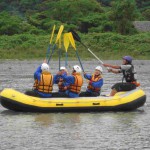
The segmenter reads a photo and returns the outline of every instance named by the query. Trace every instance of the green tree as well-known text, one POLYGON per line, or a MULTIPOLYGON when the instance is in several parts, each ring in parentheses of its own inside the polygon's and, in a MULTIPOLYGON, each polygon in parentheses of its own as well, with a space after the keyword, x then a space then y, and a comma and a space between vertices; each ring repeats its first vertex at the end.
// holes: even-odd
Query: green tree
POLYGON ((106 6, 110 6, 110 3, 113 1, 111 0, 97 0, 97 1, 106 6))
POLYGON ((121 34, 130 34, 134 31, 135 31, 133 24, 133 22, 137 16, 137 10, 135 0, 125 0, 119 1, 121 0, 115 0, 112 5, 112 13, 110 18, 111 18, 113 22, 114 20, 114 30, 121 34))
POLYGON ((22 21, 22 19, 20 17, 16 16, 13 15, 13 16, 7 12, 1 12, 0 15, 0 32, 1 36, 3 34, 11 35, 21 33, 21 28, 20 24, 22 21))
POLYGON ((63 23, 67 25, 67 27, 73 27, 78 28, 82 30, 81 27, 84 23, 83 22, 85 19, 83 18, 86 18, 86 25, 84 27, 87 31, 88 29, 88 19, 89 17, 89 22, 91 22, 91 16, 93 16, 97 18, 97 14, 98 14, 103 11, 99 3, 95 0, 60 0, 48 2, 47 0, 46 1, 39 5, 40 9, 41 10, 36 13, 35 13, 31 16, 29 12, 28 17, 28 21, 33 25, 44 30, 48 30, 52 25, 52 23, 56 22, 63 23))
POLYGON ((145 19, 150 21, 150 7, 148 10, 147 8, 144 12, 143 10, 143 13, 142 13, 145 18, 145 19))

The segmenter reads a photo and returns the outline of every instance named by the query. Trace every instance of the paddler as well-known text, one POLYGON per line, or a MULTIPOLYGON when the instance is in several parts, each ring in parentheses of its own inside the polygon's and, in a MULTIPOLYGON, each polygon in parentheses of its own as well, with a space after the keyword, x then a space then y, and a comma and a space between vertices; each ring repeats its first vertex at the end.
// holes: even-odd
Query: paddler
MULTIPOLYGON (((61 76, 57 76, 56 82, 55 82, 58 86, 58 92, 54 92, 52 93, 52 97, 66 97, 65 91, 66 93, 65 84, 65 83, 62 77, 61 76)), ((68 73, 67 69, 63 66, 61 66, 60 69, 61 74, 66 75, 68 75, 68 73)))
POLYGON ((25 94, 32 96, 47 98, 52 96, 53 85, 55 82, 57 78, 57 76, 54 76, 50 73, 49 66, 48 64, 44 62, 44 63, 41 64, 37 69, 34 74, 34 78, 35 82, 34 80, 33 90, 31 91, 26 91, 25 94))
POLYGON ((117 65, 107 64, 103 64, 103 66, 108 67, 109 67, 108 70, 109 72, 116 73, 116 74, 119 73, 123 73, 123 76, 122 81, 121 83, 117 83, 111 87, 112 90, 110 94, 110 96, 114 96, 117 92, 124 91, 129 91, 135 89, 137 89, 135 88, 141 85, 137 82, 137 77, 135 68, 132 63, 132 59, 133 60, 131 56, 124 56, 122 59, 122 65, 117 65), (122 82, 124 81, 125 79, 125 82, 122 82))
POLYGON ((101 66, 97 66, 95 69, 95 72, 92 74, 94 75, 92 75, 85 73, 84 74, 85 79, 89 80, 88 81, 88 85, 87 88, 85 92, 81 92, 80 95, 80 97, 95 97, 100 95, 101 89, 103 85, 103 79, 102 74, 103 70, 101 66))
POLYGON ((59 74, 62 79, 63 79, 64 83, 64 89, 66 90, 65 92, 67 97, 76 98, 74 97, 79 97, 79 94, 81 90, 81 88, 83 84, 83 79, 81 73, 82 72, 81 68, 77 65, 73 66, 72 74, 70 75, 66 75, 66 74, 61 72, 61 71, 58 72, 58 76, 59 74))

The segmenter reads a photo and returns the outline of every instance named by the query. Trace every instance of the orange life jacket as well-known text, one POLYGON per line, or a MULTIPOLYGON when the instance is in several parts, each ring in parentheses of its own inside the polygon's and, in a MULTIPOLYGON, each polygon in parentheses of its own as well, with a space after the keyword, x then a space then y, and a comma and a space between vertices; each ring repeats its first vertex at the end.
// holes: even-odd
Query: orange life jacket
POLYGON ((71 74, 75 77, 75 81, 73 85, 72 83, 69 88, 71 92, 78 93, 76 94, 80 93, 81 89, 81 87, 83 84, 83 79, 81 75, 82 74, 77 73, 73 73, 75 74, 71 74))
POLYGON ((65 90, 63 84, 64 80, 63 82, 63 79, 60 78, 58 84, 59 91, 60 91, 64 92, 65 90))
MULTIPOLYGON (((91 81, 96 82, 100 80, 101 78, 102 80, 102 76, 101 75, 95 76, 93 73, 91 80, 91 81)), ((92 90, 94 92, 99 92, 100 90, 100 88, 96 88, 94 87, 90 84, 88 84, 87 89, 92 90)))
POLYGON ((48 93, 52 93, 53 87, 53 76, 48 72, 45 72, 41 73, 40 81, 39 82, 36 78, 34 85, 33 86, 33 88, 41 92, 48 93))

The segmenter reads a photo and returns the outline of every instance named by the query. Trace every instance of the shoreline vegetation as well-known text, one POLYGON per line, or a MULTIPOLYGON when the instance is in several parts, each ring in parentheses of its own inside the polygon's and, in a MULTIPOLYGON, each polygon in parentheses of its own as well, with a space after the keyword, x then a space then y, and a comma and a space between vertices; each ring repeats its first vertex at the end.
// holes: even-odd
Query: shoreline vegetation
MULTIPOLYGON (((140 59, 149 60, 150 58, 150 32, 145 32, 132 35, 123 35, 115 33, 109 32, 105 33, 98 33, 80 34, 81 39, 83 43, 89 47, 98 57, 103 59, 105 60, 109 60, 107 59, 113 60, 118 59, 124 55, 130 55, 134 57, 136 59, 140 59)), ((0 59, 17 59, 22 60, 26 59, 28 60, 32 59, 34 60, 39 59, 43 59, 46 57, 46 53, 47 49, 49 43, 50 35, 18 34, 12 36, 4 35, 0 36, 0 59)), ((76 41, 76 44, 77 50, 81 59, 86 60, 92 59, 94 58, 80 43, 76 41)), ((70 46, 68 49, 68 58, 72 60, 76 60, 76 57, 74 49, 70 46)), ((61 59, 65 61, 65 49, 62 41, 61 55, 61 59)), ((53 59, 56 60, 58 59, 58 48, 56 48, 53 55, 53 59)), ((55 44, 53 40, 52 45, 55 44)))
MULTIPOLYGON (((76 31, 81 38, 81 41, 88 47, 100 58, 104 60, 114 60, 119 59, 124 55, 130 55, 137 59, 141 59, 150 60, 150 1, 148 0, 99 0, 54 0, 56 1, 48 0, 29 0, 31 1, 23 0, 16 0, 12 1, 8 0, 1 0, 0 5, 0 59, 16 59, 23 60, 27 59, 30 60, 43 59, 45 58, 50 38, 54 24, 56 27, 52 43, 54 45, 60 26, 63 25, 64 27, 63 33, 66 33, 72 30, 76 31)), ((90 60, 94 58, 80 43, 76 42, 76 46, 79 55, 82 60, 90 60)), ((68 60, 77 60, 75 50, 70 46, 68 49, 68 60)), ((65 53, 64 42, 62 42, 62 46, 61 56, 62 60, 65 60, 65 53)), ((54 51, 53 59, 58 60, 59 55, 58 48, 54 51)), ((62 33, 62 41, 64 37, 62 33)))

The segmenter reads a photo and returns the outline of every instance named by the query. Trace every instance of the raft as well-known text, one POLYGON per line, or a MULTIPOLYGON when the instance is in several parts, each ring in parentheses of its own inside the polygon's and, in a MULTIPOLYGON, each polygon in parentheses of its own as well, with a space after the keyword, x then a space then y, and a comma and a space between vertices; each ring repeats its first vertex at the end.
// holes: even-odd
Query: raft
POLYGON ((145 92, 141 89, 136 89, 131 91, 125 92, 119 92, 114 96, 109 96, 89 97, 68 98, 41 98, 29 96, 22 93, 13 89, 5 89, 1 92, 0 101, 1 105, 6 108, 10 110, 16 111, 27 112, 89 112, 98 111, 96 112, 105 111, 129 111, 134 110, 142 106, 143 106, 146 101, 146 97, 145 92))

